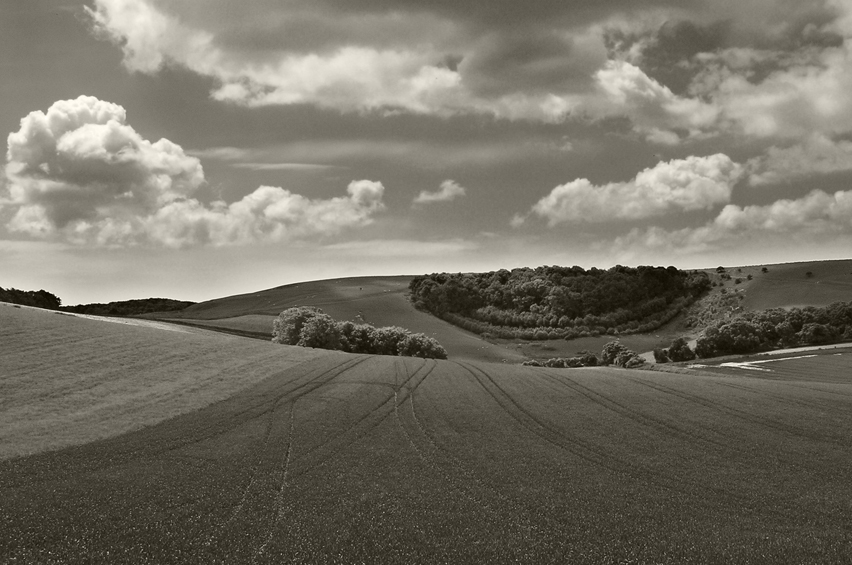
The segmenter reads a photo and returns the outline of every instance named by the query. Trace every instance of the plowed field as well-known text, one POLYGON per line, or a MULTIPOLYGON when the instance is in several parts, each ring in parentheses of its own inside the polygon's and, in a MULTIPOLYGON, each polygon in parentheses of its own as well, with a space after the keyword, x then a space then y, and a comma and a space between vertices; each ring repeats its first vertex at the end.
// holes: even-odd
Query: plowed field
MULTIPOLYGON (((837 378, 767 379, 759 375, 677 374, 599 368, 562 370, 479 363, 331 354, 285 366, 218 402, 138 430, 78 446, 0 462, 0 563, 835 563, 844 563, 852 553, 852 383, 837 378)), ((234 380, 257 367, 232 368, 234 380)))

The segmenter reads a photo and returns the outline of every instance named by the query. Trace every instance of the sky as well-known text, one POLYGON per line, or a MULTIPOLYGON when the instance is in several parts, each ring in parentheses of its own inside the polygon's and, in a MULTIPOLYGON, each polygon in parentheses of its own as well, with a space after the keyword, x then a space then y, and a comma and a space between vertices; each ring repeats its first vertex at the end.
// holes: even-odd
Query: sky
POLYGON ((0 177, 0 286, 54 292, 67 304, 159 297, 199 301, 302 281, 355 276, 478 271, 541 265, 657 265, 695 268, 850 258, 852 230, 852 0, 365 0, 31 0, 0 2, 0 132, 6 136, 5 162, 0 177))

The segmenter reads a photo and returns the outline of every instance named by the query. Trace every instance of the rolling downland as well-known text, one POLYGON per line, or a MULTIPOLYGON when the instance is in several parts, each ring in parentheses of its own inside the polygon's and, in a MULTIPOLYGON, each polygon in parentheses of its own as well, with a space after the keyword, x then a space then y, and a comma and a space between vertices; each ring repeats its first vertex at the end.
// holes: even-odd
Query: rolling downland
POLYGON ((557 370, 458 360, 442 361, 315 351, 189 329, 169 332, 155 325, 125 325, 3 305, 0 309, 2 427, 18 426, 0 439, 0 563, 637 563, 843 563, 852 552, 852 472, 848 456, 852 443, 852 383, 848 351, 789 361, 780 374, 756 371, 671 373, 607 368, 557 370), (52 439, 66 428, 76 430, 64 449, 52 439))

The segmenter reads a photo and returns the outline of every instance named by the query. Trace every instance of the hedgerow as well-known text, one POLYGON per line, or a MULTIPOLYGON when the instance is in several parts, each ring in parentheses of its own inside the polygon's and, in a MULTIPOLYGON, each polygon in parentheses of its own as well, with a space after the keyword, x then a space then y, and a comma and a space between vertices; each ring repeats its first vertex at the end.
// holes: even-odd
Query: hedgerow
POLYGON ((281 312, 273 322, 272 341, 276 343, 342 351, 352 353, 407 356, 426 358, 447 359, 447 352, 436 340, 421 333, 413 333, 403 328, 395 326, 377 328, 368 324, 356 324, 350 321, 338 322, 317 307, 294 307, 281 312))

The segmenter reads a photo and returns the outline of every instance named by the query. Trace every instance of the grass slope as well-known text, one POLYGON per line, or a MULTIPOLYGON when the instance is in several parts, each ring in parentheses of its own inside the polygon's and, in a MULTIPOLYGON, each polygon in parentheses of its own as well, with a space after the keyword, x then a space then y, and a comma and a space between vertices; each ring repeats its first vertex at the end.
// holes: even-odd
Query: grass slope
POLYGON ((194 329, 179 328, 174 325, 134 320, 77 316, 44 310, 0 304, 0 459, 87 442, 152 424, 225 398, 242 388, 258 382, 286 368, 316 357, 318 352, 301 348, 287 348, 194 329))
POLYGON ((407 289, 411 277, 359 277, 301 283, 199 303, 180 312, 157 314, 157 318, 178 320, 202 326, 231 329, 261 336, 271 336, 272 320, 284 309, 295 306, 317 306, 337 320, 371 324, 377 327, 396 325, 417 333, 423 333, 438 340, 446 349, 450 358, 497 362, 504 360, 519 362, 525 359, 521 353, 503 346, 491 344, 477 336, 414 308, 407 299, 407 289))
MULTIPOLYGON (((162 359, 178 348, 173 371, 150 371, 143 381, 163 372, 176 379, 205 359, 218 378, 197 385, 192 396, 219 381, 252 383, 224 400, 129 433, 80 446, 0 462, 0 562, 53 563, 543 563, 841 563, 852 553, 852 470, 847 456, 852 445, 852 382, 849 364, 831 366, 832 380, 789 372, 780 380, 756 372, 733 375, 679 374, 611 369, 555 370, 492 364, 322 353, 269 372, 269 348, 285 357, 304 350, 202 333, 191 334, 194 345, 172 345, 171 340, 141 342, 142 332, 109 348, 98 334, 55 347, 51 363, 30 370, 35 355, 6 349, 3 359, 17 364, 9 375, 31 381, 64 359, 63 367, 36 396, 53 403, 93 369, 142 378, 148 365, 141 357, 128 367, 128 349, 142 342, 148 359, 162 359), (192 364, 178 361, 197 347, 207 348, 192 364), (229 338, 246 347, 241 354, 227 347, 229 338), (64 371, 78 376, 62 381, 64 371)), ((89 322, 40 313, 40 332, 53 328, 71 337, 89 322)), ((80 411, 99 399, 90 393, 75 400, 80 411)))
POLYGON ((759 267, 744 267, 743 271, 754 271, 754 278, 746 288, 746 298, 743 305, 750 310, 760 310, 779 307, 825 306, 838 301, 852 301, 852 260, 784 264, 768 266, 769 272, 761 273, 759 267), (812 277, 807 276, 808 271, 812 273, 812 277))

